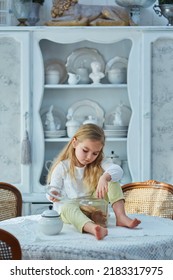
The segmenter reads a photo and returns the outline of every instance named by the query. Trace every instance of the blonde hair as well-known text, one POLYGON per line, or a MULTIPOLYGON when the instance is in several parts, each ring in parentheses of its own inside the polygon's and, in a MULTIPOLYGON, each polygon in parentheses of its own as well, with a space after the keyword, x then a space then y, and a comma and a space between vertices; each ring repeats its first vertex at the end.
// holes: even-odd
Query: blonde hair
POLYGON ((72 143, 74 138, 78 140, 80 143, 87 139, 95 141, 100 141, 100 142, 103 146, 97 157, 94 162, 91 163, 87 165, 86 166, 83 180, 86 186, 87 187, 93 191, 94 191, 98 183, 98 181, 100 177, 103 173, 103 169, 101 166, 104 154, 103 155, 103 150, 105 143, 105 138, 104 131, 98 126, 94 124, 87 124, 83 125, 77 130, 75 134, 69 142, 55 159, 53 164, 50 169, 47 179, 47 183, 50 183, 51 179, 51 175, 56 166, 62 161, 68 159, 70 159, 70 163, 69 172, 72 179, 75 179, 75 165, 77 161, 75 154, 75 150, 72 143))

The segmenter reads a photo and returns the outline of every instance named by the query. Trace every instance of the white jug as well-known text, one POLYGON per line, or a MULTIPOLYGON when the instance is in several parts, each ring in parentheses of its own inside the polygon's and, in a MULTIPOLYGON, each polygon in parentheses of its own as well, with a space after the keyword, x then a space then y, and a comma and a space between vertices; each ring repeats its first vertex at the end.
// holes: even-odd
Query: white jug
POLYGON ((52 165, 53 161, 52 160, 49 160, 45 161, 45 168, 49 173, 50 166, 52 165))
POLYGON ((80 81, 80 75, 72 73, 68 73, 69 77, 68 80, 68 84, 74 85, 79 83, 78 82, 80 81))

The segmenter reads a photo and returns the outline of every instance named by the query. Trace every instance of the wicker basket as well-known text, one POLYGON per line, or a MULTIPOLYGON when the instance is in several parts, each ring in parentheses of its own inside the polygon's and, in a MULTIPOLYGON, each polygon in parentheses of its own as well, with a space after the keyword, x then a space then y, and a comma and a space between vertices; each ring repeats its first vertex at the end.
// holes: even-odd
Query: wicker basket
POLYGON ((122 187, 124 193, 125 199, 125 207, 126 213, 132 214, 135 213, 141 213, 153 216, 159 216, 161 217, 173 219, 173 186, 169 184, 159 182, 150 180, 149 181, 143 182, 139 182, 127 184, 123 186, 122 187))
POLYGON ((16 217, 21 216, 22 212, 22 196, 20 191, 14 186, 10 184, 4 182, 0 182, 0 221, 16 217))

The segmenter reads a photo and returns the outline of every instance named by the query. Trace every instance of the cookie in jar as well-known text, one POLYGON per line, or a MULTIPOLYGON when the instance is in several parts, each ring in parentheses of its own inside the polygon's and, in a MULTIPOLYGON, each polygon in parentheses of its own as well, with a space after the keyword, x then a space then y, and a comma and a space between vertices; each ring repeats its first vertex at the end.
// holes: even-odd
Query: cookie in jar
POLYGON ((88 198, 80 201, 79 204, 81 211, 88 217, 97 224, 103 227, 107 227, 108 219, 108 205, 107 201, 103 199, 92 198, 88 198))

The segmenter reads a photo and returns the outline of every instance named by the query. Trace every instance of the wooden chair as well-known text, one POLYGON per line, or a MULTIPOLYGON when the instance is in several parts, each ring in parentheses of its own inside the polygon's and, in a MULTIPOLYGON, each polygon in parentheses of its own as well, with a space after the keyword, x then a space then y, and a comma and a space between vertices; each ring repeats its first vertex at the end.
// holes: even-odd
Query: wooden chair
POLYGON ((0 260, 21 260, 22 258, 22 254, 21 247, 19 242, 14 235, 13 235, 7 231, 0 229, 0 260))
POLYGON ((135 213, 142 213, 153 216, 159 216, 161 217, 173 219, 173 185, 165 183, 152 180, 147 180, 149 181, 141 182, 136 182, 127 184, 122 186, 122 188, 125 198, 125 207, 126 213, 132 214, 135 213))
POLYGON ((22 212, 22 196, 20 191, 14 186, 10 184, 2 182, 0 182, 0 221, 8 219, 15 217, 21 216, 22 212))

